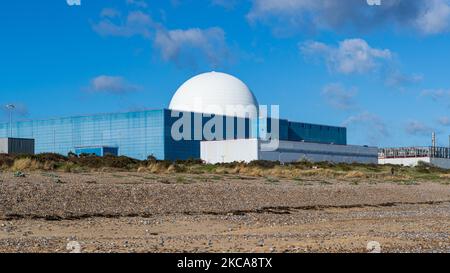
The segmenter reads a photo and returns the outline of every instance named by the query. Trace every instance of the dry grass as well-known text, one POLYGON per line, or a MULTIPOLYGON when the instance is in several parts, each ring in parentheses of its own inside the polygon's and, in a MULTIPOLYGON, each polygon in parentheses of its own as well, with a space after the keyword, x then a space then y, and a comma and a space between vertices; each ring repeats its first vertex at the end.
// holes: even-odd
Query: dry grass
POLYGON ((240 175, 250 177, 271 177, 275 179, 281 179, 296 180, 305 178, 310 179, 338 179, 355 181, 368 180, 375 180, 388 181, 402 183, 409 181, 420 180, 432 180, 434 176, 440 179, 450 179, 450 173, 446 174, 424 174, 418 171, 413 168, 403 167, 394 175, 390 174, 390 166, 381 166, 379 167, 349 164, 344 166, 342 165, 318 167, 314 165, 308 167, 288 165, 284 166, 277 165, 271 166, 260 166, 257 164, 246 164, 242 163, 215 165, 208 165, 196 164, 192 165, 180 163, 167 164, 167 162, 155 162, 150 164, 146 167, 142 167, 137 170, 140 172, 148 172, 156 174, 169 174, 178 173, 201 174, 236 175, 240 175))
POLYGON ((147 167, 144 167, 142 166, 138 168, 137 171, 137 172, 142 173, 144 173, 148 171, 147 167))
POLYGON ((158 174, 161 173, 165 173, 167 172, 167 168, 161 164, 159 163, 152 163, 148 165, 147 168, 150 173, 158 174))
POLYGON ((311 170, 303 170, 299 172, 298 176, 321 178, 336 178, 340 176, 341 176, 342 173, 333 170, 327 169, 313 169, 311 170))
POLYGON ((275 179, 292 180, 312 179, 327 180, 334 179, 356 181, 386 181, 402 183, 406 181, 450 181, 450 171, 427 166, 408 167, 385 165, 341 164, 301 162, 284 165, 280 165, 275 162, 257 161, 246 164, 237 162, 233 163, 212 165, 194 161, 178 161, 174 162, 151 160, 140 161, 124 157, 68 157, 52 154, 43 154, 29 157, 16 157, 4 155, 0 155, 0 162, 1 170, 20 171, 31 171, 38 170, 71 172, 76 173, 93 171, 102 172, 135 171, 140 173, 163 174, 189 174, 232 175, 250 177, 271 177, 275 179), (395 168, 394 176, 391 173, 391 168, 395 168))
POLYGON ((33 170, 37 170, 41 168, 40 164, 36 161, 29 158, 22 158, 20 159, 16 159, 11 169, 14 171, 20 171, 33 170))
POLYGON ((450 179, 450 174, 441 174, 438 176, 442 179, 450 179))
POLYGON ((344 177, 348 179, 358 179, 369 178, 369 176, 367 174, 360 171, 351 171, 346 174, 345 175, 344 177))

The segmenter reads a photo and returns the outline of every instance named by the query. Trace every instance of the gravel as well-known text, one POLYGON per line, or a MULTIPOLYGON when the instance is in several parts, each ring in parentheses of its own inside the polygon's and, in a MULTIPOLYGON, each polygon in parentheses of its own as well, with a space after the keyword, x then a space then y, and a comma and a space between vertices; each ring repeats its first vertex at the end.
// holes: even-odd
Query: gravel
POLYGON ((326 252, 365 252, 368 241, 379 241, 384 252, 450 252, 450 188, 448 184, 435 182, 406 185, 380 181, 376 183, 361 181, 357 185, 348 181, 309 181, 307 186, 282 178, 276 183, 267 183, 266 178, 250 179, 227 175, 212 178, 207 175, 174 175, 157 175, 141 173, 91 173, 77 174, 32 172, 23 177, 15 177, 13 173, 0 173, 0 252, 67 252, 68 241, 79 242, 82 252, 326 252))

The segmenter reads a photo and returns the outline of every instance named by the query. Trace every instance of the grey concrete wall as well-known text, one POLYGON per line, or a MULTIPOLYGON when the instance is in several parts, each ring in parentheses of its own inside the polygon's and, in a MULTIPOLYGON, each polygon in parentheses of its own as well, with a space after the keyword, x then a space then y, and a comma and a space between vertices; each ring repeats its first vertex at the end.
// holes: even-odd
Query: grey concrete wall
POLYGON ((431 163, 431 161, 430 157, 417 157, 415 158, 379 158, 378 162, 382 165, 388 164, 397 165, 409 166, 413 167, 418 165, 419 162, 431 163))
POLYGON ((239 162, 243 161, 246 162, 250 162, 258 159, 258 139, 239 139, 237 140, 215 141, 201 141, 201 159, 208 163, 212 164, 221 163, 239 162))
POLYGON ((382 158, 379 159, 379 164, 389 164, 398 165, 409 166, 413 167, 418 165, 420 163, 418 162, 423 162, 431 164, 437 167, 443 168, 446 169, 450 169, 450 159, 440 158, 421 157, 417 157, 417 158, 382 158))
POLYGON ((29 139, 13 138, 9 138, 9 145, 8 143, 9 150, 9 154, 24 154, 33 155, 35 152, 35 143, 34 139, 29 139))
POLYGON ((284 163, 295 162, 303 160, 314 162, 354 163, 373 164, 378 164, 378 147, 372 147, 348 145, 335 145, 303 142, 285 141, 280 141, 278 149, 275 151, 260 151, 259 158, 261 160, 279 161, 284 163))
POLYGON ((1 153, 8 154, 26 154, 33 155, 35 152, 35 143, 34 139, 9 138, 0 138, 0 155, 1 153))
POLYGON ((7 154, 8 152, 8 139, 6 138, 0 138, 0 154, 7 154))
POLYGON ((440 158, 431 158, 431 164, 432 164, 438 167, 446 169, 450 169, 450 159, 440 158))

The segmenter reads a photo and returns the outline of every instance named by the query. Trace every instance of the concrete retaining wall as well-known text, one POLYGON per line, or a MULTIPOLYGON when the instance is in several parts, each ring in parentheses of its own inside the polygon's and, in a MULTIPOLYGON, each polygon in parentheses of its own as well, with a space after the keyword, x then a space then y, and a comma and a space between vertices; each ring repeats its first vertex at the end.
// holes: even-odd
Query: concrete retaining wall
POLYGON ((238 161, 249 162, 255 160, 260 160, 279 161, 285 163, 306 160, 313 162, 321 162, 325 161, 339 163, 353 163, 378 164, 378 149, 374 147, 323 144, 302 142, 284 141, 280 141, 277 149, 272 151, 266 151, 261 147, 265 147, 260 140, 254 139, 243 140, 205 141, 201 143, 201 158, 208 163, 218 163, 238 161))

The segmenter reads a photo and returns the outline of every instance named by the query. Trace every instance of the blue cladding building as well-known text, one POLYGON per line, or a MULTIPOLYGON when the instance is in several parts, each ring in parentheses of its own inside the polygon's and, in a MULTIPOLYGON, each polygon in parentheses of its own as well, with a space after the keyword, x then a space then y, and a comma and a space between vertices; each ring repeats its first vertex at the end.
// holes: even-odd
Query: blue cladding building
MULTIPOLYGON (((13 136, 17 138, 28 138, 35 139, 35 153, 57 153, 66 155, 70 152, 76 153, 80 150, 90 151, 97 147, 114 147, 118 149, 118 154, 138 159, 146 159, 150 154, 161 160, 171 160, 195 158, 200 158, 200 140, 174 140, 171 135, 172 127, 178 118, 171 117, 171 109, 155 110, 124 113, 101 114, 89 116, 82 116, 18 122, 12 124, 13 136)), ((322 143, 346 144, 346 132, 345 128, 290 122, 286 120, 280 120, 280 140, 299 141, 322 143)), ((235 128, 232 138, 249 138, 257 131, 247 118, 245 122, 245 136, 239 136, 235 128)), ((0 137, 7 137, 10 132, 10 123, 0 124, 0 137)), ((227 118, 223 117, 223 138, 227 138, 225 134, 226 130, 227 118)), ((201 117, 203 126, 214 117, 201 117)), ((194 122, 191 123, 191 139, 194 139, 194 122)), ((233 124, 238 124, 238 118, 234 118, 233 124)), ((260 126, 265 126, 263 120, 259 120, 260 126)), ((193 121, 196 115, 202 115, 191 113, 193 121)), ((268 125, 268 132, 273 129, 268 125)), ((100 155, 97 149, 94 153, 100 155)), ((266 123, 270 125, 270 118, 266 123)))
MULTIPOLYGON (((13 124, 12 132, 15 137, 22 138, 35 138, 35 153, 45 153, 50 152, 66 155, 70 152, 75 152, 75 148, 98 146, 118 147, 120 155, 125 155, 139 159, 143 159, 152 154, 156 157, 162 159, 170 158, 166 153, 165 144, 165 128, 167 128, 165 117, 169 112, 165 110, 154 110, 150 111, 123 113, 106 114, 50 119, 46 120, 26 121, 18 122, 13 124)), ((6 136, 10 133, 9 124, 0 124, 0 136, 6 136)))
MULTIPOLYGON (((224 139, 232 139, 265 138, 264 134, 272 132, 272 120, 259 118, 256 112, 259 106, 255 96, 242 81, 230 75, 216 72, 202 74, 189 80, 180 87, 173 97, 168 110, 164 109, 122 113, 102 114, 49 119, 0 124, 0 137, 8 137, 12 130, 12 137, 18 138, 35 139, 35 153, 57 153, 66 155, 70 152, 79 153, 87 152, 102 155, 107 152, 139 159, 145 159, 151 155, 162 160, 182 160, 192 158, 200 158, 200 140, 214 140, 194 136, 195 120, 198 114, 201 127, 207 126, 211 118, 221 119, 223 126, 222 130, 214 127, 212 130, 224 139), (190 129, 191 133, 187 139, 177 140, 172 137, 172 129, 180 118, 172 116, 172 111, 182 112, 191 117, 190 129), (225 109, 230 106, 244 106, 244 108, 230 114, 216 110, 225 109), (245 123, 245 131, 238 131, 239 126, 235 126, 233 131, 227 130, 231 122, 235 125, 245 123), (105 152, 105 148, 111 148, 115 151, 105 152)), ((347 145, 346 128, 291 122, 287 120, 279 120, 279 140, 342 145, 347 145)))

